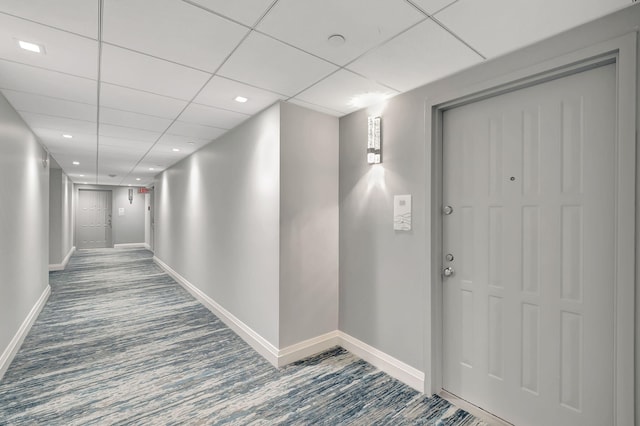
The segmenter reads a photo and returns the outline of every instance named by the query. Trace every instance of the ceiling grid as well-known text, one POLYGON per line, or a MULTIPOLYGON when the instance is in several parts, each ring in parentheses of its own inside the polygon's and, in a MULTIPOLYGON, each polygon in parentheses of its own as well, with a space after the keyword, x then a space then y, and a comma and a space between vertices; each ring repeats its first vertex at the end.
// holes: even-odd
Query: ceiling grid
POLYGON ((234 2, 221 0, 0 0, 0 89, 72 181, 114 185, 149 185, 157 173, 176 163, 275 102, 287 101, 339 117, 373 103, 428 83, 632 4, 632 0, 540 0, 533 2, 522 0, 249 0, 234 2), (18 39, 41 46, 42 54, 18 48, 18 39), (248 99, 243 104, 234 100, 239 96, 248 99))

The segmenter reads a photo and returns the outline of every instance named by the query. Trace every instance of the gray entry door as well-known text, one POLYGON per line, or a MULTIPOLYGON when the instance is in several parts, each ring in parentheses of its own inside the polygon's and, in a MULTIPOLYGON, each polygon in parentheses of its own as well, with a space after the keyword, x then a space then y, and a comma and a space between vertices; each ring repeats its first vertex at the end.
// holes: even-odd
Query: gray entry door
POLYGON ((606 425, 614 422, 614 286, 616 270, 616 142, 616 66, 608 65, 445 111, 443 115, 443 202, 453 210, 443 209, 443 268, 443 277, 444 328, 443 387, 448 391, 517 425, 606 425))
POLYGON ((104 248, 108 248, 112 247, 112 195, 111 191, 94 190, 79 190, 79 199, 77 213, 77 241, 79 249, 104 248))

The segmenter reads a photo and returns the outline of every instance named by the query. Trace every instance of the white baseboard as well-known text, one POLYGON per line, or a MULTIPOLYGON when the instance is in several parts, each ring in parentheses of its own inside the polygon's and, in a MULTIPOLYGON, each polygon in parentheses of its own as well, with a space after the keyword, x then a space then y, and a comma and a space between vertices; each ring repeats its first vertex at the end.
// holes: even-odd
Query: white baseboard
POLYGON ((424 385, 425 377, 424 373, 381 351, 341 331, 333 331, 325 334, 287 347, 282 349, 278 349, 252 329, 209 297, 162 261, 154 256, 153 260, 190 293, 275 367, 282 367, 293 362, 298 361, 336 346, 340 346, 377 368, 420 392, 424 392, 424 385))
POLYGON ((151 248, 150 244, 146 243, 144 243, 143 247, 148 250, 152 251, 151 248))
POLYGON ((345 333, 340 331, 339 334, 340 346, 386 373, 420 392, 424 392, 424 383, 425 377, 424 373, 413 367, 345 333))
POLYGON ((146 244, 144 243, 125 243, 121 244, 114 244, 114 248, 145 248, 146 244))
POLYGON ((339 335, 339 331, 333 331, 323 335, 297 343, 277 351, 277 366, 281 367, 327 350, 333 347, 340 346, 339 335))
POLYGON ((252 329, 213 300, 158 258, 154 256, 153 260, 199 301, 219 318, 224 323, 244 340, 262 356, 270 362, 274 367, 279 367, 278 356, 278 349, 252 329))
POLYGON ((77 247, 73 246, 60 264, 50 264, 49 267, 49 271, 60 271, 66 269, 66 267, 70 259, 74 252, 75 252, 76 248, 77 247))
POLYGON ((2 379, 27 335, 42 309, 46 303, 51 292, 51 288, 48 284, 44 291, 25 319, 9 344, 0 357, 0 379, 2 379))

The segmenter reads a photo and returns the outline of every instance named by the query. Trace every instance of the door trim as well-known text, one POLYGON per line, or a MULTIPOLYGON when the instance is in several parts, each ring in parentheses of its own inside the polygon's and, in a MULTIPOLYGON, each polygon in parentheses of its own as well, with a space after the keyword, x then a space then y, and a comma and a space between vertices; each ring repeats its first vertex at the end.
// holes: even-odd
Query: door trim
POLYGON ((617 270, 614 293, 614 363, 614 425, 625 425, 634 424, 635 406, 635 290, 638 286, 635 268, 636 250, 635 231, 638 226, 636 215, 636 72, 637 65, 636 32, 588 47, 473 86, 455 89, 447 95, 425 100, 425 127, 427 162, 431 167, 431 182, 427 186, 426 198, 431 201, 429 242, 430 256, 427 291, 429 295, 426 326, 430 335, 425 343, 425 394, 439 393, 442 389, 443 353, 443 281, 440 273, 443 241, 441 212, 443 195, 443 147, 442 120, 444 111, 459 106, 535 85, 607 64, 615 64, 617 81, 616 142, 616 234, 615 238, 617 270))

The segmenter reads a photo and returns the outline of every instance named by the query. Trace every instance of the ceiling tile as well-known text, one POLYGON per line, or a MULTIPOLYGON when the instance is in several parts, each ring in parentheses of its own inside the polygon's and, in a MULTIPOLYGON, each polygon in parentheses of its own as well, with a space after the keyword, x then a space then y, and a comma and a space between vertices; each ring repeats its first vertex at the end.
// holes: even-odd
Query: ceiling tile
POLYGON ((278 101, 286 98, 286 96, 260 89, 222 77, 214 76, 193 101, 197 103, 221 108, 247 114, 254 114, 260 111, 278 101), (240 103, 234 100, 238 96, 242 96, 248 99, 248 102, 240 103))
POLYGON ((333 110, 317 105, 307 102, 301 100, 296 98, 292 98, 285 102, 291 103, 297 105, 332 116, 340 117, 346 114, 341 111, 337 111, 333 110))
POLYGON ((343 112, 345 114, 367 106, 368 101, 373 102, 377 102, 397 94, 398 92, 385 87, 346 70, 340 70, 312 87, 306 90, 296 97, 297 99, 327 108, 331 110, 343 112), (362 100, 363 96, 367 97, 367 101, 362 100))
POLYGON ((429 14, 433 14, 441 10, 451 4, 456 2, 458 0, 411 0, 419 7, 429 14))
POLYGON ((67 147, 60 146, 60 144, 50 143, 45 143, 43 142, 51 154, 55 155, 61 153, 68 154, 73 153, 73 155, 82 157, 86 158, 88 156, 95 156, 96 148, 96 144, 86 145, 74 146, 72 150, 67 147))
POLYGON ((212 75, 194 69, 106 44, 102 48, 102 81, 179 99, 189 100, 194 97, 199 90, 212 75))
POLYGON ((222 67, 218 74, 231 79, 241 81, 268 90, 292 96, 338 68, 334 65, 298 50, 266 36, 253 32, 241 45, 231 58, 222 67))
POLYGON ((110 165, 112 167, 118 163, 123 163, 127 166, 122 167, 122 170, 130 171, 140 159, 141 155, 138 151, 132 150, 128 148, 106 145, 99 148, 101 164, 104 163, 114 163, 110 165))
POLYGON ((126 139, 127 140, 152 143, 159 139, 161 133, 127 127, 124 127, 107 124, 101 124, 99 128, 100 141, 102 144, 103 136, 114 138, 126 139))
POLYGON ((246 25, 253 26, 256 22, 264 13, 274 0, 244 0, 240 2, 236 1, 222 0, 191 0, 192 3, 198 4, 208 9, 225 16, 238 21, 246 25))
POLYGON ((110 84, 102 83, 100 102, 102 106, 154 116, 173 119, 184 109, 188 102, 154 94, 110 84))
POLYGON ((90 180, 95 175, 96 163, 96 155, 95 150, 90 153, 84 153, 75 151, 73 152, 63 152, 52 154, 56 161, 68 175, 77 175, 82 174, 86 175, 78 178, 90 180), (79 162, 79 165, 74 165, 73 162, 79 162))
POLYGON ((57 131, 61 134, 66 133, 74 135, 77 134, 95 134, 96 130, 96 122, 76 120, 65 118, 27 112, 19 112, 24 121, 28 124, 30 128, 39 128, 53 130, 57 131))
POLYGON ((215 139, 226 132, 227 130, 223 129, 178 121, 177 121, 166 131, 169 134, 191 138, 191 137, 211 141, 215 139))
POLYGON ((173 121, 171 119, 163 118, 125 111, 103 107, 100 112, 100 120, 101 124, 109 124, 126 127, 146 130, 161 133, 165 131, 173 121))
POLYGON ((192 103, 187 107, 179 117, 180 121, 225 129, 230 129, 236 126, 250 117, 249 115, 218 108, 202 105, 192 103))
POLYGON ((166 159, 178 159, 183 158, 191 154, 199 149, 204 145, 209 144, 208 143, 188 145, 184 144, 179 145, 180 151, 177 152, 173 151, 173 147, 178 145, 176 144, 168 145, 165 143, 156 143, 148 154, 153 157, 157 156, 166 159))
POLYGON ((598 17, 629 4, 629 0, 539 0, 535 1, 523 0, 485 0, 481 2, 473 0, 460 0, 436 15, 436 18, 468 43, 487 57, 494 57, 527 45, 598 17))
POLYGON ((120 185, 121 183, 132 170, 140 159, 141 154, 132 154, 132 153, 122 149, 114 149, 108 148, 103 150, 101 147, 99 158, 98 179, 101 184, 120 185), (116 175, 114 178, 107 175, 112 174, 116 175))
POLYGON ((109 169, 116 170, 123 174, 129 173, 135 166, 135 164, 139 161, 142 154, 128 150, 130 149, 107 146, 105 146, 100 148, 99 152, 100 164, 100 172, 105 173, 108 166, 109 169))
POLYGON ((43 143, 51 154, 55 155, 60 153, 69 154, 72 152, 73 154, 86 157, 90 155, 94 157, 96 150, 96 146, 94 143, 93 145, 79 146, 75 147, 70 151, 69 147, 64 147, 59 144, 54 143, 50 143, 43 141, 43 143))
POLYGON ((75 0, 58 0, 54 1, 48 0, 0 0, 0 11, 21 17, 92 38, 97 40, 98 18, 99 1, 75 0))
POLYGON ((181 152, 192 152, 197 150, 211 142, 209 139, 198 138, 176 135, 165 133, 157 142, 153 149, 161 147, 164 149, 171 149, 176 148, 181 150, 181 152))
POLYGON ((152 177, 156 175, 166 168, 168 166, 161 164, 156 164, 156 162, 149 161, 145 158, 136 166, 133 172, 136 176, 143 176, 152 177))
POLYGON ((302 49, 331 61, 339 65, 343 65, 395 35, 409 26, 426 18, 423 14, 403 0, 326 0, 322 1, 310 0, 280 0, 260 23, 257 29, 302 49), (345 36, 346 42, 339 46, 333 46, 328 41, 328 36, 339 34, 345 36))
POLYGON ((86 133, 74 133, 72 139, 63 138, 61 132, 57 130, 38 128, 36 127, 31 130, 37 135, 40 140, 47 148, 51 153, 66 152, 94 153, 97 145, 97 138, 94 130, 94 134, 86 133))
POLYGON ((177 161, 186 155, 182 152, 172 152, 171 149, 164 146, 159 146, 155 145, 149 152, 145 157, 145 161, 153 163, 164 164, 177 161))
POLYGON ((97 106, 88 104, 69 101, 43 96, 5 89, 2 91, 4 95, 11 104, 17 111, 26 112, 30 112, 48 115, 52 115, 84 121, 96 121, 97 106))
POLYGON ((153 144, 153 142, 142 141, 138 140, 131 140, 119 138, 101 136, 100 139, 99 152, 111 153, 118 152, 125 156, 139 158, 149 150, 153 144))
POLYGON ((62 31, 6 15, 0 13, 0 58, 74 75, 90 78, 97 79, 98 47, 98 42, 62 31), (18 45, 18 40, 34 43, 44 47, 44 53, 39 54, 21 49, 18 45))
POLYGON ((18 64, 0 59, 0 88, 4 89, 8 89, 79 102, 91 104, 95 105, 97 96, 97 83, 93 80, 69 75, 26 65, 18 64))
POLYGON ((163 146, 158 147, 156 144, 151 150, 144 158, 144 163, 149 164, 162 165, 162 167, 169 167, 189 155, 195 151, 183 152, 175 153, 163 146))
POLYGON ((106 0, 104 6, 103 40, 118 45, 193 67, 212 72, 217 68, 248 32, 247 28, 184 2, 172 0, 106 0))
POLYGON ((367 77, 401 91, 406 91, 425 84, 472 65, 481 61, 481 57, 431 20, 422 23, 350 64, 348 68, 353 70, 367 77))

